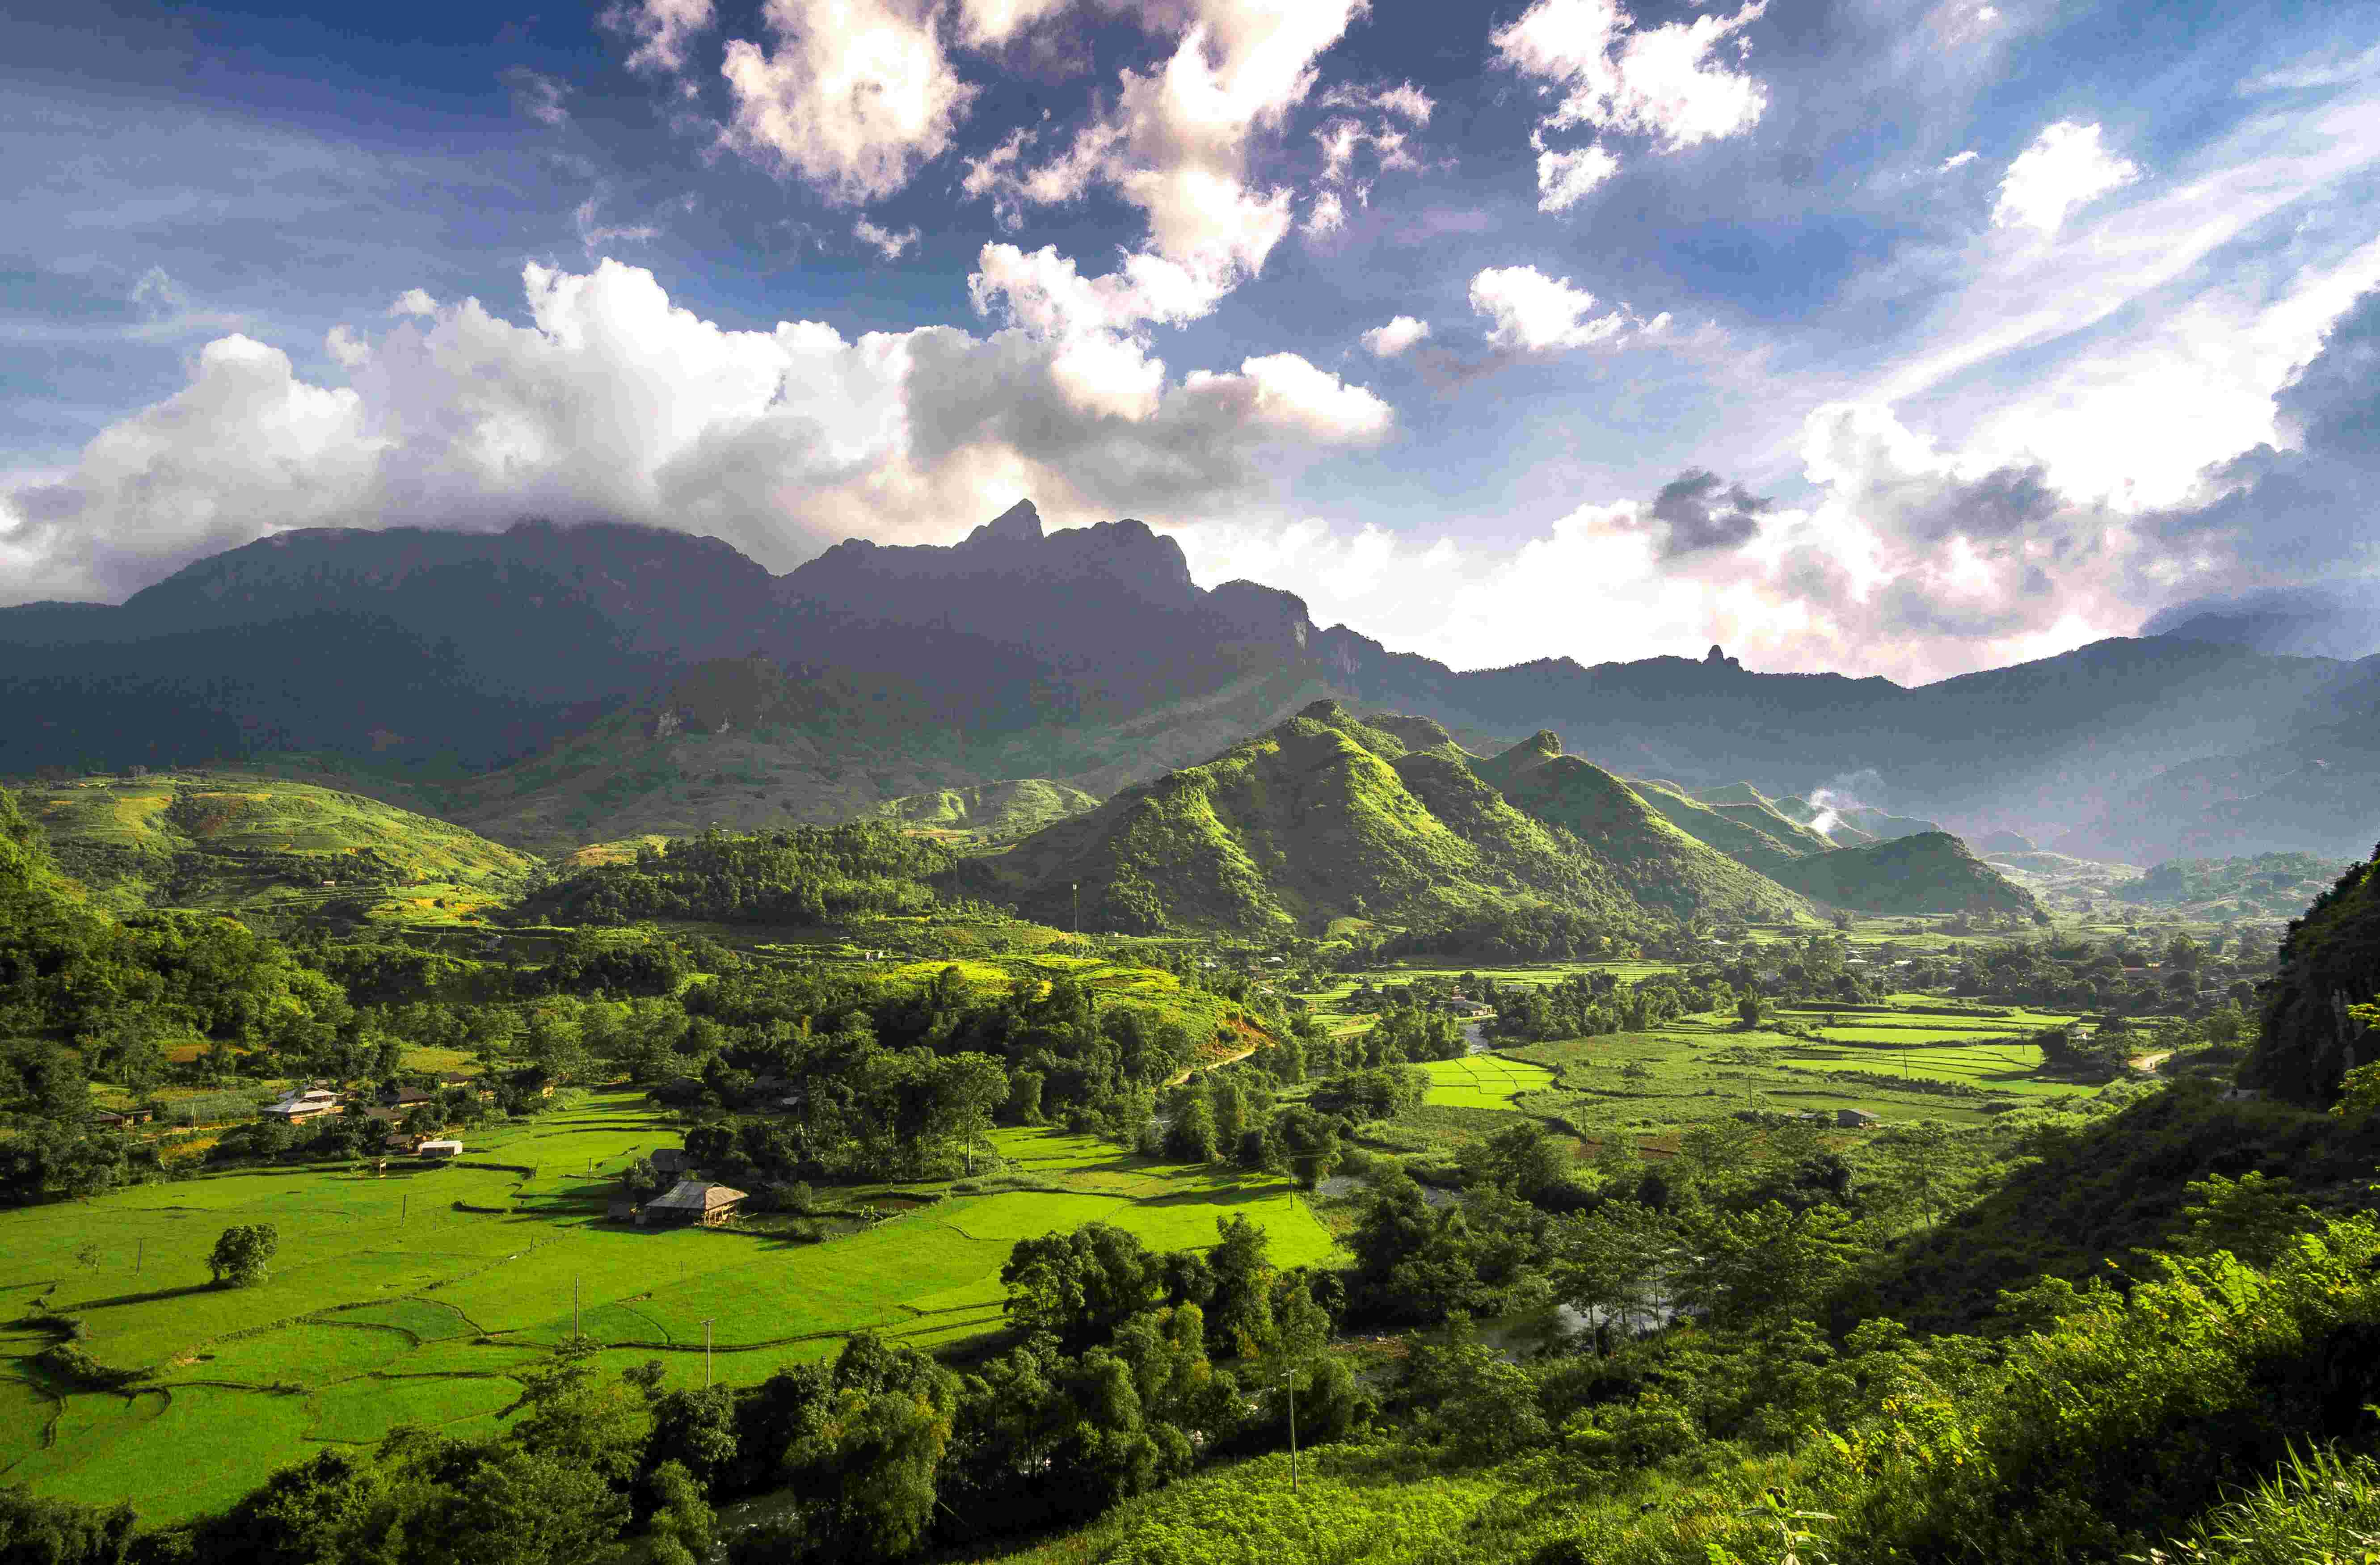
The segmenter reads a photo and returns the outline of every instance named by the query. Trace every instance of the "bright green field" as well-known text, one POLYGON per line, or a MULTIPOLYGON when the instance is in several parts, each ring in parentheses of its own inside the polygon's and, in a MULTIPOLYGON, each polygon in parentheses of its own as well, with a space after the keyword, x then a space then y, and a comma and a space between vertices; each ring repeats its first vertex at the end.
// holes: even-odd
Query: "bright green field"
POLYGON ((596 1341, 611 1369, 659 1356, 676 1384, 701 1384, 705 1322, 712 1332, 711 1373, 727 1383, 755 1382, 788 1364, 830 1353, 847 1333, 872 1328, 927 1348, 965 1341, 1001 1324, 1000 1270, 1016 1240, 1103 1219, 1167 1249, 1211 1245, 1219 1215, 1238 1212, 1264 1225, 1280 1265, 1325 1260, 1333 1242, 1285 1181, 1148 1163, 1089 1138, 1025 1129, 995 1132, 996 1147, 1055 1190, 953 1195, 826 1244, 800 1244, 754 1231, 625 1229, 600 1221, 601 1202, 623 1162, 677 1138, 633 1096, 600 1096, 531 1124, 472 1139, 461 1162, 379 1177, 343 1170, 225 1174, 0 1215, 0 1319, 41 1310, 80 1316, 89 1332, 81 1346, 103 1365, 143 1373, 129 1393, 84 1392, 47 1381, 31 1359, 50 1340, 22 1328, 0 1337, 0 1482, 90 1501, 129 1498, 153 1522, 217 1507, 323 1443, 370 1442, 400 1422, 485 1428, 517 1398, 518 1379, 574 1331, 596 1341), (203 1259, 224 1226, 270 1220, 281 1235, 270 1281, 247 1291, 212 1288, 203 1259))
POLYGON ((1427 1062, 1419 1067, 1431 1078, 1424 1101, 1431 1105, 1467 1108, 1510 1109, 1521 1093, 1545 1089, 1554 1085, 1555 1072, 1545 1066, 1487 1053, 1451 1061, 1427 1062))

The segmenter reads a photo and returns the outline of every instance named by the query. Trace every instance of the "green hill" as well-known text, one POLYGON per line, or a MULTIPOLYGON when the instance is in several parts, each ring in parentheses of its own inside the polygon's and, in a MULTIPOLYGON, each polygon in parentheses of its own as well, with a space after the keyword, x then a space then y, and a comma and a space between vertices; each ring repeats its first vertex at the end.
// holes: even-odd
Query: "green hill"
POLYGON ((2321 1107, 2338 1097, 2345 1072, 2380 1058, 2371 1028, 2350 1011, 2380 1000, 2380 848, 2373 860, 2350 866, 2290 926, 2278 950, 2276 975, 2264 989, 2262 1022, 2256 1045, 2238 1074, 2240 1085, 2271 1090, 2283 1097, 2321 1107))
POLYGON ((2306 853, 2275 853, 2217 859, 2172 859, 2157 864, 2143 874, 2107 887, 2108 894, 2121 903, 2176 909, 2197 918, 2237 916, 2296 916, 2349 867, 2348 862, 2306 853))
POLYGON ((946 789, 889 800, 867 812, 868 817, 917 827, 988 837, 1003 837, 1026 833, 1099 807, 1099 796, 1050 779, 1012 779, 962 789, 946 789))
POLYGON ((2038 911, 2034 896, 1975 856, 1957 837, 1937 831, 1830 851, 1783 867, 1777 875, 1780 882, 1816 900, 1840 908, 1888 914, 2006 913, 2029 915, 2038 911))
POLYGON ((264 916, 419 918, 440 922, 519 892, 540 867, 539 860, 448 822, 335 789, 238 772, 180 771, 139 779, 99 778, 21 787, 20 807, 42 831, 57 867, 96 904, 119 912, 167 906, 234 909, 264 916))
POLYGON ((1249 929, 1316 928, 1348 913, 1395 921, 1504 904, 1540 902, 1619 919, 1704 910, 1791 916, 1806 904, 1663 824, 1611 776, 1568 757, 1550 769, 1539 740, 1491 761, 1467 755, 1436 723, 1392 714, 1359 721, 1335 702, 1322 701, 1207 762, 1124 791, 1094 812, 1043 830, 980 870, 1038 916, 1068 918, 1077 893, 1085 923, 1133 931, 1200 927, 1249 929))
POLYGON ((1747 798, 1707 802, 1670 781, 1629 779, 1629 785, 1646 805, 1679 830, 1766 876, 1776 867, 1833 847, 1827 838, 1785 816, 1747 783, 1736 785, 1747 798))
POLYGON ((1561 753, 1561 740, 1548 730, 1497 756, 1472 762, 1473 770, 1498 788, 1509 802, 1539 820, 1562 828, 1595 851, 1640 905, 1676 916, 1726 914, 1750 919, 1791 919, 1808 911, 1802 899, 1667 819, 1621 779, 1580 758, 1561 753))

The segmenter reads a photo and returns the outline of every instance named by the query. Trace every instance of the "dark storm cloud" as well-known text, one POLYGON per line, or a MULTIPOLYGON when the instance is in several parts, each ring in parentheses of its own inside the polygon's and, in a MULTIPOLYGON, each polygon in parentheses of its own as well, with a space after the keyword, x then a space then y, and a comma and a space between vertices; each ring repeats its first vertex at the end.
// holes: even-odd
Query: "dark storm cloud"
POLYGON ((1754 495, 1741 484, 1727 485, 1715 472, 1691 467, 1659 490, 1648 513, 1660 536, 1659 552, 1664 560, 1715 550, 1733 550, 1750 541, 1759 533, 1759 516, 1774 508, 1775 501, 1754 495))

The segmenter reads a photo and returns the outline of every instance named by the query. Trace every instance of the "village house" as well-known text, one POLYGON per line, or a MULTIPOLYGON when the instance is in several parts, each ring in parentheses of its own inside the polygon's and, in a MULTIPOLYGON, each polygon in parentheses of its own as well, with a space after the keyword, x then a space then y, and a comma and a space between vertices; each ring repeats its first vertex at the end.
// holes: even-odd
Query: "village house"
POLYGON ((293 1123, 300 1122, 327 1115, 344 1113, 344 1106, 336 1093, 326 1088, 315 1087, 302 1090, 293 1090, 261 1110, 264 1116, 293 1123))
POLYGON ((710 1228, 728 1222, 748 1194, 722 1184, 683 1179, 666 1194, 645 1204, 636 1219, 641 1226, 676 1226, 697 1224, 710 1228))
POLYGON ((680 1180, 701 1178, 700 1171, 697 1168, 694 1155, 681 1147, 657 1149, 648 1159, 657 1172, 680 1180))
POLYGON ((417 1155, 422 1158, 440 1160, 450 1159, 460 1155, 464 1149, 464 1144, 457 1139, 444 1138, 432 1138, 420 1141, 416 1149, 417 1155))

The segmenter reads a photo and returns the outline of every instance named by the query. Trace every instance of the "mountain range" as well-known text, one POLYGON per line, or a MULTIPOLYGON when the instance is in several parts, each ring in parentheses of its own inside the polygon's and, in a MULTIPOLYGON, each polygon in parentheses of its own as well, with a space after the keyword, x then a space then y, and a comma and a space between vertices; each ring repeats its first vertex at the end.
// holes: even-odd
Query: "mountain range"
POLYGON ((1177 543, 1132 520, 1050 533, 1023 502, 952 546, 839 545, 779 577, 718 540, 621 525, 524 522, 500 533, 322 529, 287 533, 200 561, 117 605, 37 603, 0 611, 0 775, 218 761, 307 776, 446 816, 500 841, 543 852, 635 833, 851 819, 899 799, 1033 777, 1103 796, 1212 757, 1324 698, 1430 720, 1468 750, 1497 755, 1540 730, 1572 735, 1600 773, 1647 780, 1630 791, 1656 817, 1707 847, 1748 831, 1788 848, 1824 814, 1829 847, 1940 824, 1968 835, 2008 830, 2061 852, 2146 863, 2178 853, 2362 852, 2375 830, 2365 802, 2380 771, 2380 661, 2277 656, 2182 634, 2100 641, 2057 657, 1910 688, 1876 677, 1752 672, 1720 651, 1584 666, 1564 658, 1466 672, 1313 621, 1295 595, 1246 581, 1199 588, 1177 543))

